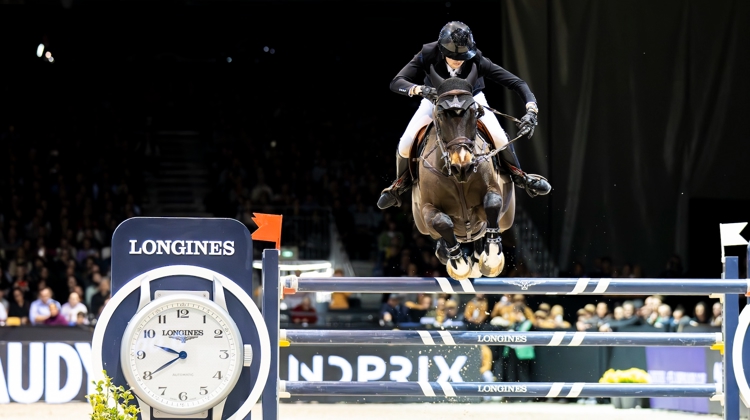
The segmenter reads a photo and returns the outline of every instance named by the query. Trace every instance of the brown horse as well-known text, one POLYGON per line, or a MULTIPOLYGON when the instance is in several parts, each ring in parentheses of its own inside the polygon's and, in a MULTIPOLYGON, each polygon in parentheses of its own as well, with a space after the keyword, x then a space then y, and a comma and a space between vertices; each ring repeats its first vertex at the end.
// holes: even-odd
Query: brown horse
POLYGON ((474 101, 472 90, 477 77, 475 67, 466 79, 455 77, 443 80, 432 68, 430 77, 437 89, 437 97, 434 102, 433 122, 421 144, 412 196, 412 210, 416 225, 420 232, 437 240, 436 254, 452 278, 459 280, 484 276, 494 277, 500 274, 504 265, 500 234, 511 227, 514 218, 515 200, 513 184, 509 176, 501 172, 489 154, 493 143, 485 132, 479 133, 477 121, 484 111, 482 106, 474 101), (474 244, 465 254, 462 250, 462 244, 474 244))

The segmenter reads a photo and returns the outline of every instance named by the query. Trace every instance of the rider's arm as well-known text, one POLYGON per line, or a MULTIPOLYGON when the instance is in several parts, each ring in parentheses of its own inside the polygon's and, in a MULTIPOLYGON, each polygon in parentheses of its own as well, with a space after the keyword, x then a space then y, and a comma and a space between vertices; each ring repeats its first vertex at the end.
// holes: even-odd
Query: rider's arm
POLYGON ((424 77, 424 72, 422 68, 423 64, 423 53, 421 50, 393 79, 390 84, 390 90, 401 95, 411 96, 418 93, 413 90, 418 84, 420 77, 424 77))
POLYGON ((499 84, 515 92, 523 99, 526 104, 532 103, 536 103, 535 97, 525 81, 498 65, 492 62, 486 57, 482 56, 480 62, 480 73, 483 74, 484 78, 499 84))

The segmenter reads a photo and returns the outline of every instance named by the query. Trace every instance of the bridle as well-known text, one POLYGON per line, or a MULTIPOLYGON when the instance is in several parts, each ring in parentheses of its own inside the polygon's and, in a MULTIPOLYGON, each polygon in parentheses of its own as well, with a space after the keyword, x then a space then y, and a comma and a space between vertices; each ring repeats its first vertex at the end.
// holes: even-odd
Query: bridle
MULTIPOLYGON (((464 147, 472 153, 472 158, 473 172, 476 173, 480 164, 490 160, 494 156, 507 148, 509 145, 523 137, 526 133, 522 132, 516 137, 508 141, 503 147, 484 153, 474 153, 475 140, 464 136, 458 136, 446 144, 443 139, 439 124, 435 123, 436 137, 436 142, 441 151, 441 157, 444 162, 444 169, 447 169, 447 175, 452 177, 452 172, 448 150, 454 147, 464 147)), ((472 102, 471 106, 477 110, 477 121, 481 118, 486 109, 496 114, 516 123, 521 123, 520 120, 512 116, 498 111, 486 105, 482 105, 474 101, 472 93, 462 89, 455 89, 442 93, 434 99, 433 116, 433 121, 437 121, 438 105, 442 99, 450 96, 454 96, 454 102, 460 96, 470 95, 472 102)), ((435 150, 434 148, 424 157, 426 158, 435 150)), ((454 107, 449 107, 444 110, 456 109, 454 107)))
MULTIPOLYGON (((474 153, 475 142, 473 138, 462 136, 456 137, 446 144, 443 140, 440 125, 436 122, 434 125, 436 132, 436 142, 441 151, 441 157, 444 162, 444 168, 447 169, 447 175, 452 177, 452 172, 448 150, 457 147, 465 148, 472 153, 472 164, 474 168, 473 172, 477 172, 478 162, 474 153)), ((439 103, 443 98, 449 106, 444 110, 456 109, 456 106, 452 106, 450 102, 445 98, 453 96, 456 104, 459 104, 458 96, 470 96, 472 102, 470 106, 476 108, 478 114, 476 118, 479 119, 479 113, 484 111, 479 108, 473 98, 471 92, 461 89, 454 89, 441 94, 434 100, 433 115, 433 121, 437 121, 437 115, 439 111, 439 103)), ((457 108, 462 108, 463 101, 457 108)), ((429 156, 432 151, 425 156, 429 156)))

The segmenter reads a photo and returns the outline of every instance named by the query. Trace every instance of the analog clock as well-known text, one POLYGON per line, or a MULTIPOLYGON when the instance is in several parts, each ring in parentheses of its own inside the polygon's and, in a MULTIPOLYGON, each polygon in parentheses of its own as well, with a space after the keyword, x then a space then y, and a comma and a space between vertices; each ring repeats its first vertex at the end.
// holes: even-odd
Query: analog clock
POLYGON ((206 411, 226 399, 239 379, 243 366, 247 366, 251 357, 250 346, 244 346, 239 330, 226 310, 215 302, 194 294, 176 293, 154 299, 137 312, 126 328, 121 345, 121 366, 125 377, 139 399, 159 411, 179 415, 188 415, 206 411))

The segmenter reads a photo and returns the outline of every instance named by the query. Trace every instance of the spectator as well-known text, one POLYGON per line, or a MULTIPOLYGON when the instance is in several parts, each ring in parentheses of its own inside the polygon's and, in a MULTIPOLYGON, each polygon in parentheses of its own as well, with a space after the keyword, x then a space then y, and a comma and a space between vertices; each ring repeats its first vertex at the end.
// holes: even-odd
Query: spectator
POLYGON ((425 317, 430 309, 432 309, 432 296, 428 294, 419 294, 417 297, 417 302, 408 301, 404 303, 407 308, 411 322, 420 323, 423 317, 425 317))
POLYGON ((68 326, 69 324, 66 318, 61 312, 61 310, 59 306, 53 303, 49 303, 49 316, 45 319, 43 323, 44 325, 59 326, 68 326))
POLYGON ((405 323, 410 321, 408 312, 408 308, 401 303, 402 297, 397 294, 391 294, 386 303, 384 303, 381 309, 380 314, 381 325, 393 326, 401 323, 405 323))
POLYGON ((21 290, 25 294, 28 299, 32 298, 31 287, 31 280, 26 273, 27 271, 25 265, 18 265, 15 269, 16 274, 13 280, 13 287, 21 290))
POLYGON ((98 315, 103 307, 105 302, 110 296, 111 291, 110 286, 110 279, 103 277, 100 282, 98 289, 98 293, 94 294, 91 299, 91 312, 98 315))
POLYGON ((511 302, 510 304, 511 297, 507 294, 502 296, 498 302, 496 302, 490 314, 490 324, 494 326, 509 326, 510 324, 509 317, 510 319, 510 312, 511 302))
MULTIPOLYGON (((87 307, 91 309, 94 314, 95 312, 92 306, 92 300, 95 295, 99 292, 100 285, 102 280, 102 276, 99 272, 95 272, 91 274, 90 282, 85 290, 85 303, 87 307)), ((73 274, 69 274, 70 277, 73 274)))
POLYGON ((458 303, 454 300, 450 299, 446 300, 445 307, 445 318, 441 325, 441 326, 446 327, 463 327, 464 323, 463 314, 460 313, 458 309, 458 303))
POLYGON ((305 326, 316 323, 318 318, 315 309, 312 305, 310 296, 304 296, 301 303, 293 308, 291 312, 291 316, 293 324, 301 324, 305 326))
POLYGON ((479 330, 489 315, 488 308, 488 303, 484 294, 476 294, 474 298, 467 303, 464 314, 464 322, 469 330, 479 330))
POLYGON ((8 289, 4 288, 0 288, 0 306, 1 306, 5 309, 6 315, 9 310, 10 308, 10 302, 5 298, 8 289))
MULTIPOLYGON (((600 302, 593 308, 594 312, 593 315, 589 318, 587 322, 589 325, 589 330, 600 331, 608 331, 610 323, 613 319, 609 312, 609 308, 607 302, 600 302)), ((590 307, 594 305, 586 305, 588 309, 586 311, 590 313, 591 308, 590 307)))
POLYGON ((445 305, 447 300, 445 296, 439 296, 436 300, 435 306, 428 310, 424 318, 431 319, 434 324, 439 325, 444 321, 445 317, 445 305))
POLYGON ((710 319, 707 314, 706 304, 704 302, 700 302, 695 305, 694 311, 694 316, 689 325, 697 326, 698 325, 706 325, 710 324, 710 319))
POLYGON ((26 299, 26 295, 21 289, 15 288, 12 291, 12 300, 11 298, 8 314, 9 317, 16 317, 20 319, 22 325, 27 325, 29 322, 30 302, 26 299))
POLYGON ((685 310, 682 305, 678 305, 674 310, 672 316, 672 321, 670 327, 670 331, 675 332, 682 332, 685 325, 689 325, 690 321, 689 317, 685 315, 685 310))
POLYGON ((721 327, 722 325, 722 305, 720 302, 716 302, 712 307, 712 315, 710 323, 711 326, 717 327, 721 327))
MULTIPOLYGON (((349 302, 348 300, 351 294, 352 293, 346 292, 333 292, 331 295, 331 300, 329 304, 329 310, 344 310, 349 309, 349 302)), ((333 277, 344 277, 344 271, 341 269, 336 269, 333 274, 333 277)))
POLYGON ((76 318, 75 326, 81 326, 90 325, 90 323, 88 319, 87 314, 83 312, 78 312, 76 318))
MULTIPOLYGON (((535 357, 534 346, 514 345, 504 347, 503 355, 508 361, 507 365, 506 380, 509 382, 530 382, 531 364, 535 357)), ((511 329, 515 331, 529 331, 533 325, 532 321, 526 318, 525 313, 525 308, 520 305, 513 305, 511 318, 514 320, 511 329)))
POLYGON ((640 322, 645 325, 653 325, 656 320, 658 316, 657 312, 654 309, 650 301, 648 301, 638 310, 638 317, 640 318, 640 322))
POLYGON ((672 314, 672 310, 670 306, 666 304, 660 304, 657 310, 657 316, 654 322, 654 327, 659 328, 671 329, 673 323, 672 314))
POLYGON ((560 305, 553 305, 550 311, 550 318, 554 321, 555 328, 562 329, 567 329, 571 328, 571 324, 569 322, 564 320, 564 308, 560 305))
POLYGON ((584 308, 582 308, 577 311, 576 316, 577 316, 576 327, 577 331, 585 331, 591 328, 592 326, 591 320, 592 316, 591 312, 588 311, 584 308))
POLYGON ((616 306, 613 311, 613 320, 616 321, 621 321, 624 317, 624 311, 622 306, 616 306))
POLYGON ((68 301, 62 305, 61 313, 68 323, 70 325, 76 325, 79 313, 87 314, 87 309, 85 305, 81 301, 80 295, 75 292, 69 294, 68 301))
POLYGON ((52 316, 50 306, 55 306, 58 313, 60 309, 60 303, 52 298, 52 291, 48 286, 39 292, 39 298, 31 303, 29 311, 29 320, 32 325, 39 325, 44 324, 46 320, 52 316))
POLYGON ((619 320, 613 320, 607 325, 601 327, 599 331, 606 332, 610 332, 619 328, 635 325, 641 324, 641 319, 637 316, 637 312, 633 301, 625 301, 622 305, 622 318, 619 320))
MULTIPOLYGON (((8 317, 8 313, 6 308, 4 304, 0 304, 0 326, 4 326, 6 321, 8 317)), ((0 290, 0 295, 3 291, 4 290, 0 290)))

